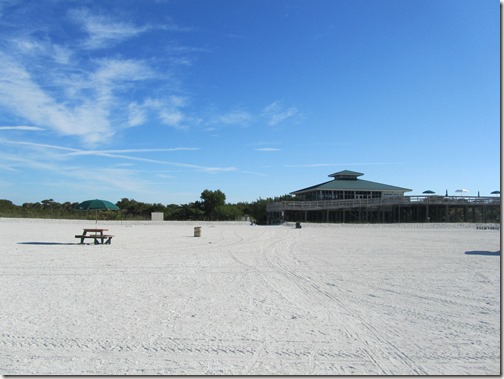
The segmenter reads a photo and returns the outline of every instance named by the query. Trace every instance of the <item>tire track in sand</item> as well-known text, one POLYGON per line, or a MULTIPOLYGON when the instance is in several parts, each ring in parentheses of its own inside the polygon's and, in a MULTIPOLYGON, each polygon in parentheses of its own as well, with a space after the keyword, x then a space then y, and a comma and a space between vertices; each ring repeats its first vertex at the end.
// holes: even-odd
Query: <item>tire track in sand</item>
MULTIPOLYGON (((283 237, 266 246, 262 251, 262 256, 266 264, 275 272, 283 278, 283 283, 269 281, 274 290, 299 307, 304 308, 315 306, 323 312, 323 321, 330 323, 337 322, 338 327, 342 328, 347 337, 358 342, 362 352, 373 364, 381 374, 388 375, 399 372, 404 374, 404 367, 408 370, 410 374, 423 375, 428 374, 425 370, 406 355, 388 338, 347 306, 339 299, 321 288, 316 282, 299 272, 291 269, 287 265, 288 259, 292 260, 292 247, 301 239, 298 233, 294 238, 285 233, 283 237), (289 297, 288 292, 292 290, 292 284, 305 296, 300 304, 298 298, 289 297), (398 367, 390 361, 399 362, 398 367), (387 357, 393 357, 393 360, 383 358, 387 357)), ((311 361, 310 365, 315 364, 311 361)))

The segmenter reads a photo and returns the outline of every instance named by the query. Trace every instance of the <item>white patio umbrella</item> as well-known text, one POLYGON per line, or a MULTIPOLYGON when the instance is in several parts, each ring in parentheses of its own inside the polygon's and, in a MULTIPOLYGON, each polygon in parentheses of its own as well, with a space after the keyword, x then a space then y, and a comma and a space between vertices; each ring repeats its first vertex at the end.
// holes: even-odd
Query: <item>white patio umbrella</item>
POLYGON ((461 193, 468 193, 469 191, 469 190, 462 188, 463 189, 458 189, 454 192, 461 193))

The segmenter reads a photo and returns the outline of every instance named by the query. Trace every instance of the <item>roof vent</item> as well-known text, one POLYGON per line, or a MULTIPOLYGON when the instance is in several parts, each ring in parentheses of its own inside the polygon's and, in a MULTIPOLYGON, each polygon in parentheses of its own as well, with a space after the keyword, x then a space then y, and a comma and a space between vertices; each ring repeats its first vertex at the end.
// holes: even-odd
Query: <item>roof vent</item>
POLYGON ((335 180, 357 180, 357 177, 364 175, 365 174, 357 172, 346 170, 343 171, 328 175, 330 177, 334 177, 335 180))

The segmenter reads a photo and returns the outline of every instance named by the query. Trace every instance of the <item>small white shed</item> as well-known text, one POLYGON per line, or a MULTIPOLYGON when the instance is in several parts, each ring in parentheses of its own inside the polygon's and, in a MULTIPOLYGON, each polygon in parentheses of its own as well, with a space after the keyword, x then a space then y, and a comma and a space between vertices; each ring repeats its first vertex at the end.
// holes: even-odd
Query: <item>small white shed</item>
POLYGON ((151 220, 154 221, 164 221, 164 213, 162 212, 151 212, 151 220))

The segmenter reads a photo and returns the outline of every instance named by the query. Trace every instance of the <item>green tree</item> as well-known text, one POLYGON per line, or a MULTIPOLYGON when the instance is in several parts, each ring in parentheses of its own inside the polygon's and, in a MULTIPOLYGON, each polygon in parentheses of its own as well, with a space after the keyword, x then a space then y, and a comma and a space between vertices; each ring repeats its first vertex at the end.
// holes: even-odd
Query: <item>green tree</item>
POLYGON ((15 215, 18 211, 18 207, 15 205, 9 200, 1 199, 0 202, 0 214, 3 215, 9 216, 10 215, 15 215))
POLYGON ((178 214, 181 208, 181 206, 176 204, 168 204, 165 208, 164 214, 165 220, 177 220, 178 214))
POLYGON ((254 202, 250 204, 250 216, 259 224, 267 224, 267 204, 272 202, 285 201, 296 201, 299 199, 293 199, 291 195, 287 194, 273 198, 262 199, 260 198, 254 202))
POLYGON ((127 218, 146 219, 150 217, 150 212, 149 207, 146 203, 136 201, 133 199, 123 198, 116 204, 121 210, 127 218))
POLYGON ((250 204, 250 215, 254 221, 255 220, 257 224, 266 224, 267 222, 267 213, 266 206, 268 203, 273 201, 274 200, 270 198, 266 199, 262 199, 260 198, 254 202, 250 204))
POLYGON ((201 208, 205 216, 206 217, 212 219, 214 210, 216 209, 216 207, 225 205, 226 195, 222 191, 218 190, 214 191, 208 190, 204 190, 201 194, 200 198, 202 199, 201 208))
POLYGON ((223 205, 218 205, 212 213, 212 219, 220 221, 233 221, 241 219, 243 216, 243 214, 238 206, 231 204, 225 204, 223 205))
POLYGON ((182 205, 175 215, 175 219, 180 220, 199 220, 203 219, 204 213, 197 202, 193 202, 195 203, 191 203, 182 205))

